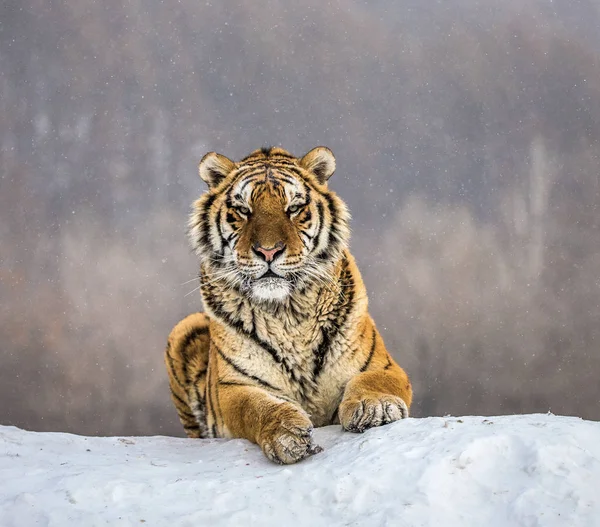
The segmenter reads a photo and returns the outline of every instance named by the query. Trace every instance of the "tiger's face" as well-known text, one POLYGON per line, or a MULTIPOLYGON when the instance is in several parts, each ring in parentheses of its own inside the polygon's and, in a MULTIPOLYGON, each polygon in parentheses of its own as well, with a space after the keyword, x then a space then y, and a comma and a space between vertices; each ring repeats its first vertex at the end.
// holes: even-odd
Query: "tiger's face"
POLYGON ((335 160, 330 150, 319 146, 300 159, 279 148, 259 150, 237 163, 215 153, 206 154, 199 166, 200 176, 209 184, 209 192, 196 201, 190 221, 190 236, 192 244, 200 258, 204 272, 203 280, 222 280, 256 302, 281 302, 294 292, 316 281, 326 283, 333 264, 347 246, 349 214, 345 205, 325 184, 335 169, 335 160))

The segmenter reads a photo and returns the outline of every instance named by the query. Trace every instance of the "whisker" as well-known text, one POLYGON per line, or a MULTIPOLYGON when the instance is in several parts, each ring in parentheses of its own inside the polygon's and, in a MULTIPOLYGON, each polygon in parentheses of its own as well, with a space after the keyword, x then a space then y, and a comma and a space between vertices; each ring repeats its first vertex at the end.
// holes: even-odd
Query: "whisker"
POLYGON ((205 280, 201 277, 202 285, 209 285, 215 282, 219 281, 223 281, 233 283, 240 283, 242 278, 238 269, 232 265, 227 268, 223 269, 207 274, 204 275, 211 279, 209 280, 205 280))
POLYGON ((199 286, 195 288, 191 291, 184 295, 184 298, 190 295, 196 291, 198 291, 202 286, 203 285, 199 285, 199 286))
POLYGON ((309 264, 304 270, 308 275, 312 277, 320 284, 331 292, 337 294, 341 295, 343 301, 346 301, 346 298, 344 294, 342 284, 339 283, 339 281, 334 281, 332 276, 325 270, 315 266, 311 267, 309 264), (330 285, 336 289, 336 292, 329 287, 330 285))
POLYGON ((340 294, 345 302, 346 299, 338 283, 334 282, 329 275, 324 275, 322 271, 309 267, 305 267, 302 271, 309 276, 314 279, 315 282, 334 294, 340 294), (333 290, 330 286, 335 287, 337 291, 333 290))

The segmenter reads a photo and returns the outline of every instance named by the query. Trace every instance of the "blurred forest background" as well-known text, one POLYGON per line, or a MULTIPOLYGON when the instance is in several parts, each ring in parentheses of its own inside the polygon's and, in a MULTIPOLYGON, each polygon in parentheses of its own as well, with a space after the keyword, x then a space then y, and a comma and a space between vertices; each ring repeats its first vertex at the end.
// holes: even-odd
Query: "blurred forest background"
POLYGON ((281 145, 297 155, 323 143, 335 152, 339 168, 330 183, 353 211, 353 247, 370 293, 371 309, 390 350, 412 376, 416 393, 414 416, 548 411, 600 419, 600 0, 349 0, 255 1, 247 0, 3 0, 0 13, 0 422, 32 429, 97 434, 183 434, 169 399, 162 357, 166 336, 178 318, 201 308, 199 294, 185 295, 195 287, 196 260, 187 246, 185 227, 190 204, 206 188, 196 174, 197 161, 210 149, 238 159, 262 145, 281 145))

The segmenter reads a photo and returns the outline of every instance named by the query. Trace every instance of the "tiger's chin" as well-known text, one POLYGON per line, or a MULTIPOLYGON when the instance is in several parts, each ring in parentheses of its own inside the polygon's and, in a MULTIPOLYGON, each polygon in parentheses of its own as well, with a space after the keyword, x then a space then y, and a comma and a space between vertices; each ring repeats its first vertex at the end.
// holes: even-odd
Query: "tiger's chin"
POLYGON ((269 277, 259 279, 252 282, 249 288, 250 297, 254 300, 260 302, 282 302, 292 293, 292 286, 291 282, 284 278, 269 277))

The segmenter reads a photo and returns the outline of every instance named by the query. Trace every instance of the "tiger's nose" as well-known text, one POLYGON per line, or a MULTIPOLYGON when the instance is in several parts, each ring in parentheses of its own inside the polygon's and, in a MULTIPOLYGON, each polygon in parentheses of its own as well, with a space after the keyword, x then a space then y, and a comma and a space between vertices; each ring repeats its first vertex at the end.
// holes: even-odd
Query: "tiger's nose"
POLYGON ((284 252, 285 246, 282 242, 277 242, 273 247, 269 248, 262 247, 257 242, 252 247, 255 253, 269 263, 273 261, 277 256, 284 252))

